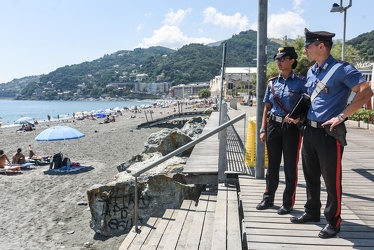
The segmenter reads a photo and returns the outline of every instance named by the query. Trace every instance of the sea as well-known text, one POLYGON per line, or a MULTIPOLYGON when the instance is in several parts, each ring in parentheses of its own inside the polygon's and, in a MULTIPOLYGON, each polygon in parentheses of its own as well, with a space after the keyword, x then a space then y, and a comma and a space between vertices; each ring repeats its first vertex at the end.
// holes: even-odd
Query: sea
POLYGON ((0 123, 1 127, 20 126, 14 122, 23 117, 29 117, 39 122, 43 122, 48 120, 47 116, 49 115, 52 120, 68 118, 72 117, 73 113, 84 112, 90 112, 109 109, 121 109, 125 107, 129 108, 133 106, 150 105, 154 104, 155 102, 151 100, 145 101, 38 101, 22 100, 0 99, 0 123))

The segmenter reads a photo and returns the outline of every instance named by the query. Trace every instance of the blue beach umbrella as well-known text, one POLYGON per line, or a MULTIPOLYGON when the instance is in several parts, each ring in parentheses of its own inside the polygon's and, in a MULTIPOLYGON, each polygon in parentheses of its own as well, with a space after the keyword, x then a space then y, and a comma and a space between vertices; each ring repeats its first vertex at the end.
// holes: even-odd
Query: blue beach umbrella
POLYGON ((106 117, 106 114, 104 113, 96 113, 95 115, 97 116, 95 117, 104 118, 106 117))
POLYGON ((77 130, 73 128, 66 126, 54 126, 43 131, 38 135, 35 138, 36 141, 56 141, 71 140, 81 138, 85 136, 84 134, 77 130))
POLYGON ((18 119, 13 123, 18 124, 26 124, 31 122, 32 124, 33 119, 30 117, 23 117, 18 119))

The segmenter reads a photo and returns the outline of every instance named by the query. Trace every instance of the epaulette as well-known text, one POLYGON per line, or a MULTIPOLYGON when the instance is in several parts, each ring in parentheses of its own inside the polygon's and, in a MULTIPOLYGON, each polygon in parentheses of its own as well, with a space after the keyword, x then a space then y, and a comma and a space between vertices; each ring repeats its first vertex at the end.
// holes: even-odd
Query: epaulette
POLYGON ((298 74, 294 74, 294 77, 301 80, 305 80, 306 78, 306 77, 298 74))
POLYGON ((278 78, 278 76, 274 76, 274 77, 268 79, 268 82, 275 80, 274 79, 278 78))

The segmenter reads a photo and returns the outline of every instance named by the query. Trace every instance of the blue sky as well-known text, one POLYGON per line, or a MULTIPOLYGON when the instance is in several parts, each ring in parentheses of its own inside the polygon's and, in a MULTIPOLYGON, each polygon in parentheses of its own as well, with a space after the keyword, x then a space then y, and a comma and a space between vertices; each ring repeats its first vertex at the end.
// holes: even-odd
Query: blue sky
MULTIPOLYGON (((227 39, 241 31, 250 29, 257 30, 258 0, 139 0, 135 1, 123 0, 0 0, 0 84, 14 79, 32 75, 46 74, 60 67, 94 60, 106 54, 110 54, 119 50, 132 50, 138 47, 144 48, 157 45, 173 48, 179 48, 188 43, 209 43, 227 39)), ((313 31, 324 30, 336 33, 336 39, 343 39, 343 13, 329 13, 333 3, 341 3, 337 0, 268 0, 268 37, 280 38, 285 36, 292 38, 303 36, 304 26, 313 31)), ((352 0, 352 6, 347 12, 346 40, 352 39, 361 34, 374 30, 374 0, 352 0)), ((347 6, 350 0, 343 0, 343 6, 347 6)))

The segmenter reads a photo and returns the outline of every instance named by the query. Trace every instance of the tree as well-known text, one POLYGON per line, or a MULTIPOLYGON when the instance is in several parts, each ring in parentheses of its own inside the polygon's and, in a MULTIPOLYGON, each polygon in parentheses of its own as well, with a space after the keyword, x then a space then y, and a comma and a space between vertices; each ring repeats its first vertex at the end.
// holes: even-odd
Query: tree
POLYGON ((209 98, 211 95, 211 93, 209 89, 203 89, 199 91, 198 94, 199 98, 203 99, 205 98, 209 98))

